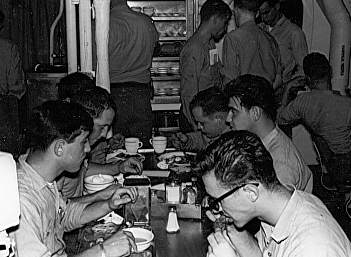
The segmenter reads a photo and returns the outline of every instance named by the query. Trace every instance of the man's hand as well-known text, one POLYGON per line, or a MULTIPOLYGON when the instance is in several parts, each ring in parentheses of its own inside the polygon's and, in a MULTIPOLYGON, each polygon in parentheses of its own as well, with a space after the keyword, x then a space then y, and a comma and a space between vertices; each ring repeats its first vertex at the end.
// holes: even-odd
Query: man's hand
POLYGON ((132 187, 133 188, 120 188, 116 189, 114 193, 111 198, 110 198, 108 203, 110 208, 113 210, 119 209, 118 208, 122 205, 126 204, 130 202, 135 202, 138 196, 138 193, 136 188, 132 187))
POLYGON ((121 185, 115 184, 113 184, 104 189, 96 192, 95 194, 100 198, 97 199, 102 200, 106 200, 112 197, 112 196, 116 191, 117 189, 121 188, 121 185))
POLYGON ((137 248, 136 244, 135 243, 135 239, 131 233, 130 232, 122 231, 118 231, 110 237, 103 243, 105 251, 107 256, 112 257, 129 256, 132 252, 136 252, 137 248))
POLYGON ((126 160, 121 162, 122 161, 117 162, 115 165, 117 170, 115 170, 121 172, 119 173, 128 174, 141 174, 143 169, 143 166, 141 161, 134 157, 131 157, 126 160))
POLYGON ((252 257, 261 256, 262 254, 257 242, 255 238, 246 230, 239 230, 233 225, 227 225, 226 228, 227 229, 222 232, 226 233, 226 237, 230 242, 230 244, 234 246, 236 250, 239 254, 239 256, 248 256, 252 257))
POLYGON ((180 132, 171 135, 170 140, 172 144, 176 149, 180 150, 184 147, 188 140, 188 136, 187 135, 180 132))
POLYGON ((122 134, 116 133, 118 134, 112 135, 114 136, 109 139, 108 138, 109 151, 111 152, 118 149, 122 149, 124 146, 124 136, 122 134))
POLYGON ((227 236, 225 231, 223 231, 217 230, 216 232, 209 235, 207 239, 209 243, 208 251, 207 256, 210 257, 235 257, 239 256, 236 251, 234 246, 230 241, 227 236))

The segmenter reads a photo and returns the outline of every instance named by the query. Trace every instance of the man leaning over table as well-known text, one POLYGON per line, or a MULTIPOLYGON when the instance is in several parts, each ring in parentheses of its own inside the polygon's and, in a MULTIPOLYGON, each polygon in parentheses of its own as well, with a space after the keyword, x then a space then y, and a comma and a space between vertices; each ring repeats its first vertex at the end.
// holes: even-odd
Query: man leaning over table
POLYGON ((247 74, 252 74, 262 76, 272 83, 275 90, 281 85, 281 58, 278 45, 274 38, 266 32, 259 28, 255 21, 255 20, 261 0, 235 0, 233 13, 235 18, 236 24, 238 28, 230 32, 224 37, 223 46, 223 67, 224 83, 227 83, 235 79, 240 75, 247 74))
MULTIPOLYGON (((55 179, 65 171, 72 173, 77 172, 90 149, 88 138, 93 126, 92 120, 89 114, 78 104, 56 101, 48 101, 35 109, 27 131, 30 148, 29 153, 19 158, 18 177, 21 211, 19 228, 15 232, 17 248, 19 257, 58 256, 68 256, 65 252, 65 244, 62 237, 64 232, 78 228, 89 222, 97 219, 118 208, 122 205, 135 200, 137 196, 136 188, 127 189, 114 186, 109 187, 109 194, 105 191, 102 199, 93 203, 88 203, 72 200, 64 200, 58 190, 55 179)), ((129 255, 136 246, 133 238, 130 234, 120 231, 113 235, 101 245, 94 246, 76 256, 122 256, 129 255)))
POLYGON ((248 74, 239 76, 236 80, 227 85, 225 91, 226 95, 229 99, 229 112, 227 120, 231 125, 234 130, 247 130, 258 135, 273 158, 273 164, 278 178, 282 184, 294 186, 298 189, 311 193, 313 188, 313 175, 311 171, 305 163, 301 155, 291 140, 276 126, 275 121, 277 111, 274 96, 274 91, 272 85, 267 80, 261 77, 248 74))
POLYGON ((226 119, 228 114, 228 100, 221 90, 217 87, 211 87, 196 94, 190 103, 190 109, 192 113, 193 120, 195 121, 198 130, 195 132, 190 132, 185 134, 181 132, 172 135, 170 139, 174 147, 181 150, 199 152, 203 150, 212 142, 222 134, 230 129, 226 123, 226 119))
MULTIPOLYGON (((91 116, 94 124, 93 129, 89 137, 89 142, 93 150, 94 154, 89 156, 90 157, 86 165, 81 167, 81 171, 75 174, 70 174, 64 173, 58 181, 58 188, 65 197, 78 197, 82 196, 84 185, 84 177, 91 175, 100 174, 116 175, 120 173, 140 173, 142 169, 142 164, 136 158, 130 158, 124 161, 120 161, 116 163, 105 163, 106 154, 109 146, 106 143, 107 134, 115 117, 115 112, 116 106, 110 94, 103 88, 95 86, 91 80, 92 85, 84 88, 69 97, 69 101, 81 104, 91 116), (95 156, 101 156, 98 158, 95 156)), ((67 79, 64 82, 59 84, 59 96, 63 90, 71 85, 67 79)), ((81 80, 81 83, 87 84, 87 82, 81 80)))
POLYGON ((259 256, 282 257, 310 257, 314 256, 323 257, 351 257, 351 244, 345 233, 320 199, 309 193, 283 186, 279 181, 274 170, 272 158, 258 137, 250 132, 246 131, 233 131, 225 134, 207 148, 205 153, 200 159, 199 165, 203 172, 202 178, 207 192, 212 198, 210 205, 211 209, 220 212, 232 222, 223 229, 219 229, 208 236, 209 245, 207 257, 254 257, 259 256), (259 230, 254 236, 242 228, 255 217, 262 221, 259 230))

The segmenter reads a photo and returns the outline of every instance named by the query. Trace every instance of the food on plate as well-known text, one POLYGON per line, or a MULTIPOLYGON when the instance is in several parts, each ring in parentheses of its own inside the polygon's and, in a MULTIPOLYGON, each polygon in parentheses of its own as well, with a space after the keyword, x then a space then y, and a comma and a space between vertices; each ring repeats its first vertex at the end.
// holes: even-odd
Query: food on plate
POLYGON ((171 152, 160 155, 158 158, 160 160, 157 164, 157 167, 161 169, 170 169, 177 172, 177 173, 188 172, 190 171, 191 162, 190 161, 192 156, 180 151, 176 152, 171 152))
POLYGON ((107 223, 97 224, 92 227, 92 231, 95 233, 113 234, 114 233, 118 230, 119 226, 114 223, 110 222, 107 223))
POLYGON ((129 153, 125 150, 123 149, 119 149, 119 150, 112 152, 114 153, 107 154, 106 158, 106 162, 109 163, 114 162, 120 160, 125 160, 129 158, 133 157, 137 158, 140 162, 143 162, 145 160, 145 156, 141 154, 137 153, 129 153))

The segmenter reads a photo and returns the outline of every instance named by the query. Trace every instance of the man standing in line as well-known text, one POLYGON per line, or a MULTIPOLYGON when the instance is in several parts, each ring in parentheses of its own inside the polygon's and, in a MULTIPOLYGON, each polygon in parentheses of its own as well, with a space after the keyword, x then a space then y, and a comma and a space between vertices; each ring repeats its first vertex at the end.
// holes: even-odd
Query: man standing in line
MULTIPOLYGON (((22 68, 22 63, 17 46, 8 40, 0 37, 0 58, 1 62, 0 69, 0 151, 11 152, 15 157, 19 152, 19 140, 18 142, 20 131, 19 106, 19 101, 25 93, 26 89, 24 79, 24 74, 22 68)), ((0 9, 0 32, 3 30, 5 17, 4 13, 0 9)))
POLYGON ((181 108, 181 118, 180 122, 181 130, 186 132, 196 130, 196 125, 192 118, 190 107, 190 102, 197 93, 210 87, 215 86, 222 89, 223 85, 220 70, 220 65, 219 54, 214 43, 223 37, 227 30, 228 23, 232 14, 228 5, 221 0, 209 0, 205 2, 200 11, 201 22, 199 28, 187 42, 180 55, 181 85, 180 84, 181 108))
POLYGON ((308 54, 308 48, 304 32, 299 27, 288 20, 280 10, 280 0, 266 0, 261 5, 259 10, 260 16, 265 26, 261 26, 274 37, 278 44, 281 56, 282 68, 282 82, 285 83, 297 76, 304 75, 302 66, 304 57, 308 54))
POLYGON ((140 138, 145 146, 149 144, 148 142, 152 132, 153 115, 150 101, 153 93, 153 89, 151 85, 151 77, 150 70, 154 49, 158 41, 158 33, 150 17, 141 13, 137 13, 130 9, 125 0, 111 0, 110 22, 109 33, 109 44, 108 48, 109 56, 109 67, 111 86, 111 93, 118 106, 116 116, 119 118, 115 120, 113 128, 114 133, 120 133, 127 137, 131 136, 140 138))
POLYGON ((256 25, 255 18, 261 2, 257 0, 234 0, 234 15, 237 27, 239 28, 230 32, 225 36, 223 44, 223 72, 225 84, 235 79, 240 75, 247 74, 251 74, 263 77, 272 83, 274 89, 278 88, 281 84, 281 59, 278 45, 274 38, 266 32, 261 29, 256 25))

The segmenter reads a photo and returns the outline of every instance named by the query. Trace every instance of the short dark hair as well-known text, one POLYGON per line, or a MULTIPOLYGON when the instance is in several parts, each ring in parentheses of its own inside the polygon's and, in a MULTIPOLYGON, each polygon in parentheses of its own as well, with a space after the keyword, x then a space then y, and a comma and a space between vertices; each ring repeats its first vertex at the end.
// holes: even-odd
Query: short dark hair
POLYGON ((330 79, 331 77, 332 70, 328 60, 326 56, 322 54, 317 52, 314 52, 309 54, 304 58, 303 63, 303 69, 305 74, 310 80, 315 81, 330 79))
POLYGON ((262 0, 235 0, 234 3, 234 7, 241 8, 239 9, 244 9, 248 11, 256 13, 259 9, 259 8, 263 2, 262 0))
POLYGON ((74 102, 81 104, 86 110, 90 115, 93 118, 99 118, 105 110, 111 108, 115 110, 116 110, 116 106, 111 95, 110 94, 107 90, 103 88, 98 86, 83 89, 77 94, 72 97, 71 101, 74 102))
POLYGON ((229 19, 232 15, 232 13, 228 5, 224 1, 220 0, 207 0, 203 5, 201 8, 200 12, 201 22, 203 22, 208 21, 211 17, 216 16, 220 17, 227 18, 229 19))
POLYGON ((70 143, 84 131, 92 131, 93 126, 93 122, 90 116, 81 105, 74 103, 70 103, 57 100, 55 101, 48 101, 33 109, 33 113, 26 131, 26 140, 29 148, 34 151, 38 150, 42 151, 46 151, 47 149, 54 140, 63 139, 70 143))
POLYGON ((199 156, 198 163, 203 175, 208 174, 213 171, 218 182, 225 188, 230 188, 250 182, 260 182, 268 188, 274 188, 274 186, 279 184, 273 165, 273 161, 271 156, 257 135, 247 131, 242 130, 240 131, 231 131, 224 134, 214 142, 199 156))
POLYGON ((76 73, 72 73, 61 79, 57 86, 58 86, 58 99, 63 100, 70 99, 74 96, 78 94, 83 89, 94 87, 95 87, 95 83, 93 79, 92 79, 87 75, 83 73, 79 72, 74 72, 76 73))
POLYGON ((242 106, 249 110, 255 106, 259 107, 263 109, 265 115, 273 121, 277 120, 276 119, 277 111, 277 106, 274 94, 274 90, 272 84, 266 79, 262 77, 254 75, 249 74, 245 74, 240 76, 236 79, 228 83, 225 88, 225 93, 228 98, 235 97, 239 98, 242 106))
POLYGON ((203 112, 205 116, 209 116, 218 112, 227 112, 229 111, 228 104, 228 99, 220 89, 216 87, 211 87, 209 88, 199 92, 200 93, 196 94, 190 103, 190 108, 191 112, 195 107, 201 107, 203 112))
POLYGON ((261 0, 260 5, 260 6, 264 3, 266 2, 270 7, 273 7, 277 4, 281 2, 280 0, 261 0))

